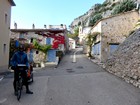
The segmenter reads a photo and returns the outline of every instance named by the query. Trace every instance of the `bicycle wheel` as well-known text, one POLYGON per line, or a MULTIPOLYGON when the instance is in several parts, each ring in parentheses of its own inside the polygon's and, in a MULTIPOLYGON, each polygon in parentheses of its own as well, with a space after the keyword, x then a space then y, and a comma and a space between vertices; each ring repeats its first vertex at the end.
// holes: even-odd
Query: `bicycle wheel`
POLYGON ((22 79, 20 78, 18 82, 17 89, 17 100, 19 101, 21 97, 22 85, 22 79))

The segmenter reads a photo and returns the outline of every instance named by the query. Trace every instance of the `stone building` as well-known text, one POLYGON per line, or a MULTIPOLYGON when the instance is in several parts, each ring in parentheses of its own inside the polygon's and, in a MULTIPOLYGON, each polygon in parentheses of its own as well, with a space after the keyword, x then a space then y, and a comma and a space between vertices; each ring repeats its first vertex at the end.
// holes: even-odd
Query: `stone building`
POLYGON ((9 41, 10 37, 9 39, 10 29, 11 13, 11 6, 15 6, 15 4, 13 0, 0 0, 0 73, 2 70, 2 72, 8 69, 9 61, 9 41))
POLYGON ((70 38, 69 39, 69 50, 75 49, 76 47, 76 41, 74 39, 70 38))
POLYGON ((24 44, 26 43, 28 44, 32 44, 34 39, 36 39, 37 42, 41 45, 50 45, 52 46, 50 50, 47 50, 49 51, 45 53, 47 53, 47 57, 42 53, 40 52, 42 51, 37 51, 36 49, 32 50, 33 56, 34 61, 37 63, 45 61, 51 62, 55 62, 56 58, 56 55, 57 51, 62 51, 64 54, 68 49, 69 51, 68 47, 68 43, 67 32, 66 26, 55 25, 51 25, 47 26, 45 24, 44 28, 40 29, 35 28, 35 26, 33 23, 32 28, 33 29, 17 29, 17 24, 15 24, 15 29, 11 29, 11 33, 10 38, 24 44))
POLYGON ((80 26, 79 29, 79 36, 78 34, 79 39, 79 43, 83 45, 83 53, 86 53, 84 54, 88 53, 88 48, 86 44, 85 39, 90 32, 92 28, 93 27, 84 27, 80 26))
POLYGON ((133 10, 134 11, 131 11, 123 13, 108 17, 108 18, 101 19, 100 21, 95 24, 90 33, 94 35, 94 33, 98 32, 101 33, 96 36, 96 40, 93 45, 92 49, 92 53, 95 57, 100 58, 98 59, 102 62, 105 62, 108 57, 116 50, 120 43, 122 43, 128 36, 134 28, 139 19, 139 13, 137 11, 133 10))
POLYGON ((79 28, 79 36, 78 34, 79 40, 79 44, 80 42, 82 45, 83 41, 82 43, 83 39, 85 39, 86 35, 89 34, 92 27, 84 27, 84 29, 81 25, 79 28))
POLYGON ((133 84, 135 86, 140 88, 140 29, 138 29, 130 35, 122 44, 120 44, 119 48, 113 53, 114 54, 110 56, 105 63, 105 69, 111 73, 117 76, 122 78, 127 82, 133 84))

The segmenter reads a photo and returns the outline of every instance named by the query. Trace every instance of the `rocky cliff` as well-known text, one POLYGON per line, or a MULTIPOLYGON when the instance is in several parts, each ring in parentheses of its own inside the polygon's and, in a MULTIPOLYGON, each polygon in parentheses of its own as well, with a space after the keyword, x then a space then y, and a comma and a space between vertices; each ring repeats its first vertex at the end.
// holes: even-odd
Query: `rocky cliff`
POLYGON ((124 79, 126 82, 131 83, 137 87, 139 87, 140 89, 140 29, 137 30, 126 39, 119 47, 115 52, 114 54, 109 57, 105 64, 105 66, 106 70, 124 79))
MULTIPOLYGON (((96 15, 98 14, 96 13, 100 13, 103 19, 104 18, 105 18, 111 15, 112 15, 112 13, 116 7, 118 5, 125 0, 106 0, 102 3, 104 4, 100 4, 98 3, 92 6, 91 9, 84 14, 74 19, 74 20, 70 25, 70 26, 72 29, 76 26, 83 25, 81 26, 86 26, 86 27, 90 25, 90 20, 96 15)), ((138 2, 139 4, 140 0, 133 0, 131 1, 138 2)))

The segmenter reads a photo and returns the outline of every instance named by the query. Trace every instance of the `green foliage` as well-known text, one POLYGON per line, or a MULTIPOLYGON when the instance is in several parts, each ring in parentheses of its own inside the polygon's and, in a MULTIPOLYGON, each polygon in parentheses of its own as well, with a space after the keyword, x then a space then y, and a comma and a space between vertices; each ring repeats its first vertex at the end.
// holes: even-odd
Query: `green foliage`
POLYGON ((79 21, 78 24, 79 27, 81 25, 81 21, 79 21))
MULTIPOLYGON (((125 0, 122 2, 116 2, 112 4, 111 3, 111 2, 106 1, 102 4, 95 4, 95 8, 94 6, 95 11, 93 15, 91 17, 89 24, 89 26, 94 26, 97 21, 101 19, 102 19, 102 15, 101 14, 106 11, 109 10, 113 11, 112 14, 114 15, 120 13, 129 11, 133 10, 136 6, 136 5, 133 0, 125 0), (108 6, 109 5, 111 6, 108 6)), ((84 22, 84 25, 89 21, 85 20, 84 20, 83 24, 84 22)))
POLYGON ((89 57, 91 57, 91 52, 93 43, 96 41, 97 37, 97 35, 101 34, 99 32, 95 32, 92 34, 88 34, 86 38, 86 45, 90 48, 89 53, 89 57))
POLYGON ((103 6, 100 4, 95 4, 95 9, 94 7, 95 11, 97 11, 103 6))
POLYGON ((88 34, 86 38, 86 43, 88 46, 92 46, 92 44, 96 41, 97 37, 97 35, 101 34, 99 32, 95 32, 92 34, 88 34))
POLYGON ((33 41, 34 48, 43 52, 46 54, 47 52, 51 47, 51 45, 40 45, 36 40, 35 38, 33 41))
POLYGON ((118 3, 114 3, 110 6, 114 8, 117 4, 118 6, 118 3))
POLYGON ((95 32, 93 33, 92 34, 93 42, 95 42, 97 38, 97 34, 98 35, 101 33, 99 32, 95 32))
POLYGON ((94 26, 97 21, 101 19, 102 19, 102 15, 99 13, 96 14, 92 17, 90 21, 89 26, 94 26))
POLYGON ((136 6, 134 2, 135 1, 130 0, 126 0, 124 1, 118 5, 113 8, 115 8, 112 14, 114 14, 112 15, 116 14, 129 11, 133 10, 136 6))
POLYGON ((89 48, 89 57, 91 57, 91 55, 92 45, 94 41, 93 40, 93 36, 91 34, 88 34, 87 38, 86 36, 86 44, 89 48))
POLYGON ((108 10, 112 10, 113 6, 109 7, 107 6, 112 4, 110 3, 112 2, 108 2, 106 1, 102 4, 95 4, 95 14, 98 13, 102 13, 108 10))
POLYGON ((79 27, 76 27, 74 30, 74 33, 77 37, 79 34, 79 27))
POLYGON ((106 1, 104 3, 103 1, 102 7, 105 7, 111 3, 106 1))
POLYGON ((86 41, 86 45, 91 46, 92 46, 93 42, 93 38, 91 34, 89 34, 88 36, 87 34, 86 41))
POLYGON ((79 27, 77 27, 74 29, 74 33, 72 34, 68 34, 68 37, 73 39, 77 39, 79 34, 79 27))
POLYGON ((68 37, 74 39, 78 36, 75 35, 73 34, 68 34, 68 37))

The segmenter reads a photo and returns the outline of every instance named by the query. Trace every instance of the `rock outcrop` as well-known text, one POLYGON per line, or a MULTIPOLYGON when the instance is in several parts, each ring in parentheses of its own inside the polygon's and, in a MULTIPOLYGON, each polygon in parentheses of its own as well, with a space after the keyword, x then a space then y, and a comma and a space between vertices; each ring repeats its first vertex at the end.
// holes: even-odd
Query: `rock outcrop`
POLYGON ((121 44, 120 45, 116 51, 115 51, 113 55, 111 55, 108 59, 105 64, 105 69, 111 73, 112 73, 124 79, 126 82, 131 83, 135 86, 139 88, 140 88, 140 29, 137 30, 132 34, 121 44))
MULTIPOLYGON (((118 5, 125 0, 105 0, 102 4, 98 3, 93 5, 87 12, 80 16, 74 19, 70 25, 70 26, 73 30, 74 27, 80 25, 78 24, 85 26, 89 26, 90 21, 93 16, 97 13, 101 13, 103 18, 105 18, 111 16, 113 11, 117 5, 118 5)), ((140 3, 140 0, 131 0, 134 1, 136 3, 140 3)))

